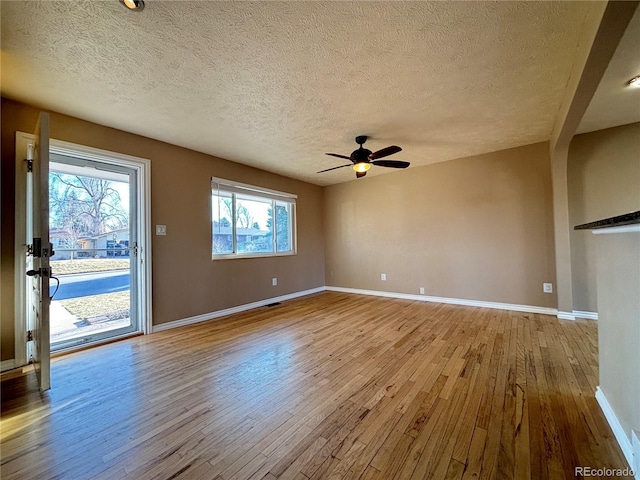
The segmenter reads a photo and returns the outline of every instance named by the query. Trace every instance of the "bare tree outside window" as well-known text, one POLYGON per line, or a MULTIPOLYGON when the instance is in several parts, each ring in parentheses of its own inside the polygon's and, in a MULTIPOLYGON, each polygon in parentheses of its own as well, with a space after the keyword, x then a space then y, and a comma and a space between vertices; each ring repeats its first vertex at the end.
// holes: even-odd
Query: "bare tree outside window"
POLYGON ((51 226, 65 231, 68 236, 65 240, 67 244, 76 247, 80 238, 94 236, 129 227, 129 213, 123 206, 119 192, 114 188, 113 181, 91 177, 80 176, 61 173, 50 173, 50 200, 51 226))
POLYGON ((211 218, 212 226, 212 258, 223 258, 258 255, 288 255, 295 254, 295 196, 281 192, 269 191, 243 184, 235 184, 212 178, 211 218))

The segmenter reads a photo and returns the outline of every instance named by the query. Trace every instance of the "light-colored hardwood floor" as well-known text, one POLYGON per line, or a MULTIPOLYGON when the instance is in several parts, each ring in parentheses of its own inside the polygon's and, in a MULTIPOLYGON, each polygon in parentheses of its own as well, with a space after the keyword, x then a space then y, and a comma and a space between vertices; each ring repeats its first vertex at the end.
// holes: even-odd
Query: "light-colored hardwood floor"
POLYGON ((3 479, 249 479, 498 479, 574 479, 574 466, 623 468, 627 465, 593 396, 598 379, 596 321, 562 321, 548 316, 326 292, 218 320, 135 338, 57 358, 52 363, 52 390, 43 395, 36 393, 33 374, 3 381, 1 475, 3 479))

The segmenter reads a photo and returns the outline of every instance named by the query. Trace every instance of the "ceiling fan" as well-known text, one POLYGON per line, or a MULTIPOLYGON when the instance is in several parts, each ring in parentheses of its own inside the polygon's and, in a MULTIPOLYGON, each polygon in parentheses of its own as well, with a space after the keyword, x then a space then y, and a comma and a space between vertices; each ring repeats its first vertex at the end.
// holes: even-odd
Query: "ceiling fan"
POLYGON ((316 173, 321 173, 340 168, 352 166, 356 173, 356 178, 364 177, 372 165, 391 168, 399 168, 403 169, 408 167, 411 163, 397 160, 379 160, 379 159, 396 153, 402 150, 400 146, 390 146, 374 152, 364 148, 363 145, 369 137, 362 135, 355 138, 356 143, 359 144, 359 148, 353 151, 350 156, 346 156, 333 153, 325 153, 328 155, 349 160, 353 163, 330 168, 316 173))

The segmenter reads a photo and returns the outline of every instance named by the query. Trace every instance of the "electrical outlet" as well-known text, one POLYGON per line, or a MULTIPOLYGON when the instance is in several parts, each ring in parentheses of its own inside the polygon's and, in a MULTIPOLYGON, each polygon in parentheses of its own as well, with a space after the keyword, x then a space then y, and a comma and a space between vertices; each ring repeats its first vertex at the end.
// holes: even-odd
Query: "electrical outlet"
POLYGON ((553 292, 553 288, 552 283, 543 283, 543 292, 546 293, 551 293, 553 292))
POLYGON ((273 277, 272 280, 272 286, 277 286, 278 281, 276 277, 273 277))
POLYGON ((419 290, 421 295, 424 295, 425 293, 425 289, 424 287, 420 287, 420 289, 419 290))
POLYGON ((156 235, 161 236, 166 236, 167 232, 166 227, 166 225, 156 225, 156 235))
POLYGON ((381 279, 382 281, 386 281, 386 275, 385 273, 381 273, 381 279))

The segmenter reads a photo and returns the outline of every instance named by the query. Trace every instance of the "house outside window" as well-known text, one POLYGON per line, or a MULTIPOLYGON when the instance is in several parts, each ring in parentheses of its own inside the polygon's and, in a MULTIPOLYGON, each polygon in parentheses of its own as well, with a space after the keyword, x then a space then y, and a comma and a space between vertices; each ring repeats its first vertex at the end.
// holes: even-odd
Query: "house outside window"
POLYGON ((296 195, 212 177, 211 183, 212 193, 212 259, 226 258, 292 255, 296 253, 295 224, 295 209, 296 195))

